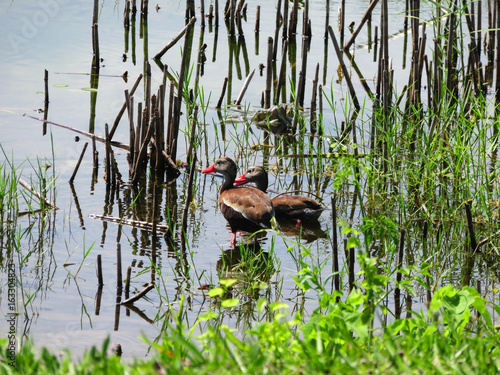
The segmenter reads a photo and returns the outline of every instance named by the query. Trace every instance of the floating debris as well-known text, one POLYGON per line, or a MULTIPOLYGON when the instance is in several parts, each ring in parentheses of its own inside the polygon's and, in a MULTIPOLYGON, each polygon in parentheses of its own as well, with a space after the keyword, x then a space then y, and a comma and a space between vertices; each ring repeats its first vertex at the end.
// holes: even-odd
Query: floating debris
POLYGON ((104 216, 105 215, 90 214, 88 218, 110 222, 113 222, 119 224, 126 225, 146 230, 153 231, 154 226, 157 232, 162 232, 166 233, 170 231, 168 225, 158 224, 154 224, 150 222, 119 218, 120 217, 104 216))

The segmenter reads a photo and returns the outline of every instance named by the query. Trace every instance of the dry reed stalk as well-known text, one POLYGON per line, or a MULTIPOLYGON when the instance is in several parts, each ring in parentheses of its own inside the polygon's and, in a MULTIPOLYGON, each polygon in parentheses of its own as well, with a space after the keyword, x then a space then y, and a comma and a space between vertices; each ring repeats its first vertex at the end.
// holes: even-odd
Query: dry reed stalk
MULTIPOLYGON (((396 287, 394 293, 395 303, 396 317, 399 318, 401 312, 400 297, 400 290, 399 285, 402 279, 402 273, 397 271, 396 277, 396 287)), ((405 233, 405 229, 401 227, 400 232, 398 251, 398 257, 397 270, 401 269, 403 265, 404 247, 405 233)))
POLYGON ((334 276, 333 280, 335 286, 335 290, 340 290, 340 283, 339 266, 338 249, 338 245, 337 236, 338 238, 337 229, 337 220, 336 199, 336 195, 334 194, 331 199, 332 215, 332 243, 333 261, 333 265, 332 263, 334 276))
MULTIPOLYGON (((370 19, 372 12, 374 8, 377 4, 379 0, 372 0, 364 14, 360 22, 354 31, 349 39, 346 43, 343 48, 344 51, 348 50, 352 44, 355 40, 357 36, 366 22, 370 19)), ((326 36, 326 30, 325 32, 325 38, 326 36)))
POLYGON ((215 25, 216 29, 218 29, 219 23, 219 0, 215 0, 215 25))
POLYGON ((129 144, 130 146, 128 158, 129 166, 129 170, 131 171, 133 166, 135 150, 135 130, 133 116, 133 98, 129 94, 128 90, 124 90, 126 107, 128 113, 129 125, 129 144))
POLYGON ((133 171, 132 183, 134 184, 138 182, 140 176, 145 173, 145 169, 147 157, 147 148, 150 142, 151 136, 152 136, 156 119, 155 117, 152 117, 149 123, 147 133, 142 143, 136 163, 134 166, 133 171))
MULTIPOLYGON (((283 0, 278 0, 278 2, 276 8, 275 32, 274 39, 273 51, 272 56, 273 54, 272 61, 276 61, 278 45, 278 38, 280 26, 281 12, 280 14, 281 8, 281 1, 283 0)), ((284 0, 287 1, 289 0, 284 0)))
POLYGON ((272 78, 272 61, 273 45, 273 41, 272 37, 269 37, 268 40, 267 62, 266 71, 266 78, 265 101, 265 107, 266 109, 270 108, 271 100, 272 78))
POLYGON ((111 151, 109 139, 109 132, 108 125, 109 124, 105 123, 105 140, 106 138, 105 147, 105 152, 106 150, 105 157, 105 165, 106 185, 106 191, 108 191, 110 186, 111 174, 111 172, 110 151, 111 151))
MULTIPOLYGON (((49 99, 48 78, 48 72, 45 68, 44 73, 44 94, 45 98, 44 103, 44 120, 47 120, 48 116, 49 99)), ((44 122, 43 125, 42 131, 42 135, 46 135, 47 123, 48 122, 44 122)))
POLYGON ((282 49, 281 63, 280 68, 277 85, 276 88, 275 99, 274 103, 279 104, 280 95, 282 86, 283 86, 286 79, 286 58, 288 47, 288 41, 284 40, 282 49))
POLYGON ((82 150, 76 165, 72 174, 69 180, 70 184, 71 183, 73 182, 75 178, 79 168, 84 155, 88 145, 88 142, 85 142, 85 143, 82 150))
POLYGON ((103 282, 102 267, 102 263, 101 254, 98 254, 97 257, 97 270, 98 286, 100 286, 104 285, 103 282))
POLYGON ((349 72, 344 62, 342 54, 332 28, 329 25, 328 30, 333 44, 343 72, 351 97, 356 108, 359 111, 361 107, 360 106, 358 99, 351 81, 349 72))
MULTIPOLYGON (((196 17, 193 16, 181 31, 166 45, 154 56, 155 61, 156 60, 161 59, 162 56, 172 47, 185 35, 187 30, 196 22, 196 17)), ((204 26, 204 21, 202 21, 202 26, 204 26)))
POLYGON ((317 128, 316 120, 317 122, 316 109, 317 96, 319 69, 319 63, 317 63, 315 73, 315 75, 312 86, 311 104, 310 113, 310 132, 315 135, 317 128))
POLYGON ((298 8, 299 2, 298 0, 294 0, 292 9, 290 17, 289 26, 288 31, 289 29, 289 37, 295 35, 296 33, 297 24, 298 20, 298 8))
POLYGON ((187 193, 186 198, 185 205, 183 210, 182 221, 182 226, 181 233, 186 233, 187 223, 187 216, 191 201, 192 201, 192 188, 194 180, 194 171, 196 170, 195 166, 197 161, 197 157, 196 152, 192 157, 191 163, 190 166, 190 171, 188 181, 187 193))
POLYGON ((225 94, 228 82, 228 77, 226 77, 225 76, 224 81, 221 94, 217 103, 216 107, 214 108, 219 109, 220 109, 222 104, 223 99, 225 94))
POLYGON ((151 290, 155 287, 155 284, 152 283, 142 290, 142 291, 128 299, 127 299, 119 304, 122 305, 126 305, 131 304, 136 301, 140 299, 144 296, 151 290))
POLYGON ((282 28, 283 26, 282 39, 283 41, 287 41, 288 39, 288 29, 289 5, 289 1, 284 1, 283 4, 283 15, 282 28))
POLYGON ((117 245, 117 265, 116 263, 117 271, 117 296, 121 296, 123 284, 122 276, 121 261, 121 246, 119 242, 117 245))
MULTIPOLYGON (((109 133, 110 135, 110 142, 115 132, 119 122, 122 116, 126 109, 126 102, 124 102, 113 124, 109 133)), ((135 82, 130 91, 130 96, 133 96, 143 76, 144 75, 140 74, 139 75, 135 82)))
POLYGON ((21 186, 28 190, 40 200, 40 203, 42 203, 55 209, 59 209, 55 204, 51 202, 45 197, 34 189, 33 187, 21 178, 20 177, 18 181, 21 186))
POLYGON ((330 12, 330 0, 326 0, 326 6, 325 19, 325 23, 324 40, 326 41, 328 38, 328 31, 330 12))
POLYGON ((128 266, 127 269, 127 273, 125 285, 125 290, 124 292, 126 301, 128 299, 129 299, 130 288, 131 274, 132 269, 131 266, 128 266))
POLYGON ((240 105, 242 100, 243 100, 244 95, 246 92, 255 72, 255 68, 247 77, 241 90, 235 103, 235 105, 240 105))

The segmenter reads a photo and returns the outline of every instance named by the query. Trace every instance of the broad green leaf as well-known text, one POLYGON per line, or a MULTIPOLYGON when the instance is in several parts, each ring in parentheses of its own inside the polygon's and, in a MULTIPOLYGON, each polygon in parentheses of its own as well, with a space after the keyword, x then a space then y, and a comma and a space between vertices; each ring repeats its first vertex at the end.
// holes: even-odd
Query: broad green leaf
POLYGON ((239 299, 235 298, 236 299, 229 299, 222 301, 221 306, 224 307, 232 307, 236 306, 239 302, 239 299))

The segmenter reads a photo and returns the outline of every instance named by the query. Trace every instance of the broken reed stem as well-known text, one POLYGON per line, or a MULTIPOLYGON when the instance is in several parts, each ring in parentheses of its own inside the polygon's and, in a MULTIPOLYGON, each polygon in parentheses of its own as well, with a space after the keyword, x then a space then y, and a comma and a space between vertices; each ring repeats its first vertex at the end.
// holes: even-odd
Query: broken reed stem
POLYGON ((194 148, 196 129, 197 122, 198 108, 199 110, 198 104, 194 106, 193 114, 193 118, 191 126, 190 137, 189 145, 187 155, 187 163, 191 164, 191 160, 192 158, 191 156, 194 148))
POLYGON ((106 189, 110 189, 109 188, 111 177, 111 173, 110 164, 111 166, 110 157, 110 153, 109 138, 109 134, 108 125, 109 124, 105 123, 105 140, 106 138, 105 147, 105 152, 106 150, 105 157, 105 165, 106 185, 106 189))
POLYGON ((327 41, 328 37, 329 15, 330 17, 330 0, 326 0, 326 6, 325 23, 324 40, 327 41))
POLYGON ((247 77, 241 90, 235 103, 235 105, 240 105, 244 95, 252 79, 255 72, 255 68, 247 77))
POLYGON ((122 291, 123 282, 122 281, 121 259, 121 246, 119 242, 117 245, 117 296, 121 295, 122 291))
POLYGON ((353 103, 358 111, 361 109, 360 105, 355 92, 354 87, 350 78, 349 72, 344 62, 342 53, 340 50, 338 43, 331 26, 329 26, 328 29, 334 47, 346 81, 353 103))
POLYGON ((197 160, 197 156, 195 152, 192 158, 188 182, 187 192, 185 204, 183 211, 182 220, 182 228, 181 233, 186 233, 187 223, 187 217, 190 205, 192 198, 192 188, 194 180, 194 173, 196 169, 195 167, 197 160))
POLYGON ((92 139, 93 153, 93 167, 94 169, 98 168, 98 155, 99 153, 96 148, 96 139, 95 135, 90 139, 92 139))
POLYGON ((69 181, 71 183, 73 182, 75 178, 79 168, 82 160, 87 148, 88 144, 88 142, 85 142, 85 143, 82 150, 76 165, 74 169, 73 173, 70 178, 69 181))
POLYGON ((294 116, 292 126, 293 132, 296 132, 298 123, 299 115, 299 108, 303 107, 303 101, 305 85, 305 81, 307 62, 307 47, 306 49, 308 37, 304 35, 302 39, 302 52, 301 69, 299 72, 299 76, 298 87, 296 92, 295 107, 294 116))
POLYGON ((219 25, 219 4, 218 0, 215 0, 215 27, 217 28, 219 25))
POLYGON ((255 29, 255 33, 259 33, 260 25, 260 5, 258 5, 256 9, 256 14, 255 29))
POLYGON ((470 200, 465 203, 465 207, 467 223, 469 238, 470 239, 468 251, 473 252, 475 251, 477 247, 477 243, 474 230, 471 209, 472 201, 470 200))
POLYGON ((265 104, 264 108, 266 109, 270 108, 271 98, 272 75, 272 61, 273 45, 273 41, 272 37, 268 37, 268 48, 266 72, 266 79, 265 100, 265 104))
POLYGON ((310 132, 315 135, 317 128, 317 122, 316 124, 317 118, 316 113, 317 99, 317 95, 319 71, 319 63, 317 63, 315 74, 315 77, 313 81, 312 95, 311 98, 310 119, 310 132))
MULTIPOLYGON (((344 51, 348 50, 354 41, 361 30, 366 21, 370 19, 372 11, 377 4, 379 0, 372 0, 364 14, 360 22, 357 27, 354 31, 349 39, 346 43, 343 48, 344 51)), ((326 34, 325 32, 325 36, 326 38, 326 34)))
MULTIPOLYGON (((186 33, 186 32, 191 25, 196 21, 196 17, 192 17, 182 30, 178 33, 178 35, 173 38, 168 44, 163 47, 163 49, 158 52, 154 57, 155 60, 161 59, 162 56, 181 39, 186 33)), ((202 22, 202 26, 204 26, 204 18, 203 16, 202 22)))
POLYGON ((128 266, 127 271, 127 273, 125 285, 125 289, 124 293, 125 295, 125 299, 127 300, 129 299, 130 285, 131 277, 131 273, 132 269, 131 266, 128 266))
POLYGON ((336 196, 335 194, 331 197, 332 217, 332 242, 333 262, 333 269, 334 277, 333 279, 335 287, 335 290, 340 290, 340 286, 339 263, 338 256, 337 225, 336 196))
MULTIPOLYGON (((350 250, 349 248, 348 257, 348 275, 349 292, 350 294, 354 287, 354 278, 355 274, 354 273, 355 253, 355 249, 353 246, 350 250)), ((346 250, 347 248, 347 239, 345 239, 344 244, 346 250)))
POLYGON ((324 129, 323 120, 323 88, 321 84, 319 84, 318 91, 319 92, 318 99, 319 105, 318 103, 319 109, 319 122, 318 133, 320 136, 323 135, 323 127, 324 129))
POLYGON ((288 41, 288 34, 289 6, 289 1, 284 1, 283 4, 283 14, 282 25, 283 29, 282 34, 282 41, 288 41))
POLYGON ((396 287, 394 292, 395 304, 395 314, 398 319, 401 313, 400 296, 400 290, 399 285, 402 279, 402 273, 398 271, 402 268, 403 262, 404 251, 405 229, 401 227, 400 232, 398 254, 397 272, 396 277, 396 287))
POLYGON ((152 283, 147 286, 147 287, 137 294, 126 300, 120 303, 120 305, 123 305, 130 304, 138 300, 147 294, 150 290, 154 288, 155 285, 152 283))
MULTIPOLYGON (((35 120, 67 129, 85 136, 90 138, 94 138, 99 141, 103 143, 106 143, 106 138, 95 135, 95 134, 83 131, 61 124, 31 116, 31 115, 24 114, 21 116, 24 116, 35 120)), ((129 150, 129 145, 127 145, 117 141, 112 141, 109 143, 113 146, 121 148, 125 150, 129 150)))
MULTIPOLYGON (((124 102, 113 124, 109 133, 109 140, 111 141, 122 116, 125 111, 126 107, 126 102, 124 102)), ((130 96, 133 96, 139 84, 143 77, 143 74, 141 73, 136 80, 130 91, 130 96)))
MULTIPOLYGON (((205 26, 205 5, 204 0, 200 0, 200 11, 201 25, 200 25, 203 29, 205 26)), ((190 21, 191 23, 191 20, 190 21)))
POLYGON ((167 119, 168 127, 167 125, 166 146, 166 153, 171 154, 172 145, 174 141, 173 136, 173 112, 175 92, 174 93, 175 87, 173 83, 170 84, 169 97, 169 102, 167 119))
POLYGON ((56 205, 43 196, 33 188, 25 181, 21 178, 19 178, 18 182, 25 188, 31 192, 33 194, 39 199, 42 204, 42 202, 46 205, 51 207, 55 209, 59 209, 56 205))
MULTIPOLYGON (((48 81, 48 72, 45 68, 44 73, 44 87, 45 92, 44 109, 44 120, 46 120, 48 117, 49 98, 48 81)), ((43 123, 42 135, 46 135, 47 124, 46 122, 43 123)))
MULTIPOLYGON (((89 218, 103 221, 116 223, 120 225, 125 225, 140 229, 142 230, 153 231, 153 223, 147 221, 143 221, 128 219, 117 217, 100 215, 94 214, 89 214, 89 218)), ((169 231, 168 225, 156 224, 156 231, 159 232, 165 233, 169 231)))
POLYGON ((292 9, 289 22, 289 26, 288 31, 289 33, 288 38, 296 34, 296 31, 298 19, 298 6, 299 2, 298 0, 294 0, 292 9))
POLYGON ((102 266, 102 263, 101 254, 98 254, 97 257, 97 270, 98 286, 102 286, 103 284, 102 266))
POLYGON ((146 136, 145 136, 140 149, 138 157, 134 166, 133 171, 132 183, 136 183, 141 175, 146 172, 142 168, 142 166, 146 166, 147 150, 153 131, 156 118, 154 115, 150 120, 146 136))
POLYGON ((283 86, 284 82, 286 79, 286 73, 285 75, 286 67, 287 59, 286 59, 288 47, 288 42, 286 39, 283 43, 283 48, 281 62, 280 68, 277 85, 276 88, 275 100, 275 104, 279 104, 279 100, 281 91, 281 87, 283 86))
POLYGON ((139 102, 137 106, 137 119, 135 131, 135 135, 134 139, 135 141, 134 148, 134 152, 133 156, 131 153, 131 166, 134 166, 137 160, 139 153, 139 149, 141 144, 142 122, 143 113, 142 102, 139 102))
MULTIPOLYGON (((280 26, 280 22, 281 16, 280 12, 281 8, 281 0, 278 0, 278 2, 276 8, 276 21, 275 28, 274 43, 273 47, 272 60, 276 61, 277 52, 278 46, 278 38, 280 26)), ((284 0, 287 1, 289 0, 284 0)))
POLYGON ((133 165, 135 151, 135 130, 133 116, 133 98, 129 94, 128 90, 124 90, 126 107, 128 113, 129 125, 129 146, 130 146, 128 158, 129 164, 129 169, 131 169, 133 165))
POLYGON ((224 80, 222 91, 216 107, 216 109, 220 109, 222 104, 223 99, 225 94, 228 82, 228 77, 225 77, 224 80))

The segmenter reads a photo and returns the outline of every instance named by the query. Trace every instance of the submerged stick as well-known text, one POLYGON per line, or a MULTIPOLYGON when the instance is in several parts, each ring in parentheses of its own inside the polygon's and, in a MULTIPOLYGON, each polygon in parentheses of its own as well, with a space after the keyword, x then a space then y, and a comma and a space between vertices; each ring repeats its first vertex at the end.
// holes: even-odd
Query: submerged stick
POLYGON ((162 56, 173 46, 182 38, 190 26, 196 21, 196 17, 192 17, 188 23, 185 26, 179 33, 179 34, 172 39, 165 47, 157 53, 154 57, 155 60, 161 59, 162 56))
POLYGON ((71 183, 73 182, 76 175, 80 166, 82 160, 87 148, 88 144, 86 141, 80 155, 74 170, 73 173, 70 178, 69 181, 71 183))
POLYGON ((59 209, 56 205, 51 202, 46 198, 44 197, 38 192, 33 188, 25 181, 21 178, 19 178, 18 182, 25 188, 28 190, 37 197, 40 201, 45 203, 47 205, 55 209, 59 209))

